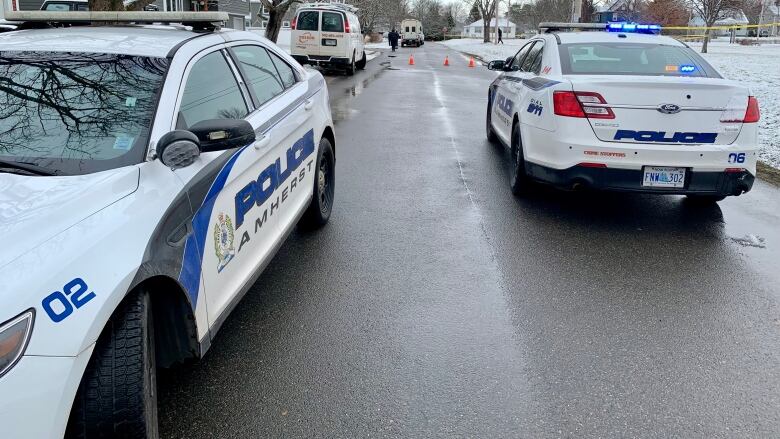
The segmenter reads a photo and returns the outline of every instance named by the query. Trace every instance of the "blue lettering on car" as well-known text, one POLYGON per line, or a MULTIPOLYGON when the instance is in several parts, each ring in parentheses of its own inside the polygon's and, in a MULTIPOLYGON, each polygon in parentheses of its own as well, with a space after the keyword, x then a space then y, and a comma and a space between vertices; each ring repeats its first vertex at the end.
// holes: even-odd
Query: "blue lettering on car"
POLYGON ((513 109, 514 105, 513 101, 501 94, 498 94, 497 107, 503 112, 509 116, 513 116, 513 109))
POLYGON ((81 278, 75 278, 63 286, 61 291, 55 291, 43 299, 41 305, 44 310, 53 322, 58 323, 64 320, 73 314, 75 310, 79 309, 96 297, 95 293, 89 290, 87 283, 81 278))
POLYGON ((665 131, 645 131, 623 130, 617 130, 613 140, 623 140, 628 139, 640 142, 678 143, 689 143, 693 144, 704 143, 715 143, 718 133, 676 132, 668 137, 665 131))
POLYGON ((281 158, 277 158, 275 162, 270 165, 261 172, 256 180, 251 182, 235 194, 236 225, 237 230, 243 224, 245 217, 255 206, 259 207, 264 204, 277 188, 281 186, 315 149, 313 129, 311 130, 286 151, 286 167, 282 170, 281 158))
POLYGON ((744 153, 733 153, 729 154, 728 162, 731 163, 738 163, 740 164, 745 162, 746 158, 746 154, 744 153))
POLYGON ((530 103, 527 109, 527 112, 541 116, 543 111, 543 106, 541 102, 535 99, 531 99, 530 103))

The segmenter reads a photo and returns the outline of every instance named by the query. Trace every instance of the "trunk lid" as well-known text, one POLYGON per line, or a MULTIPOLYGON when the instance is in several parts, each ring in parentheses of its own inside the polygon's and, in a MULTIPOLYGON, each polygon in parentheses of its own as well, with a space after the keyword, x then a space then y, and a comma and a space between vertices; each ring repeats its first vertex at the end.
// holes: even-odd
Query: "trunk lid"
POLYGON ((599 140, 610 142, 633 143, 689 144, 714 144, 727 145, 733 143, 739 135, 748 102, 749 90, 735 83, 717 78, 691 78, 652 76, 604 76, 586 76, 570 78, 575 92, 588 92, 577 96, 588 115, 589 122, 599 140), (605 114, 604 108, 610 109, 611 114, 605 114))

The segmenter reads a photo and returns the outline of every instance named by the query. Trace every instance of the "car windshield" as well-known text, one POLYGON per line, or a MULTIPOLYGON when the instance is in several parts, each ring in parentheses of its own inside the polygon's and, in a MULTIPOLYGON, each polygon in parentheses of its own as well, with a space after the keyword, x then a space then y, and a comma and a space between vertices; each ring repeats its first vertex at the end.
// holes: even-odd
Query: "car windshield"
POLYGON ((689 48, 656 44, 594 42, 592 43, 581 43, 563 44, 559 47, 563 74, 631 75, 664 76, 687 76, 720 78, 717 72, 700 56, 689 48))
POLYGON ((51 169, 61 174, 85 174, 142 162, 144 156, 160 89, 168 66, 168 59, 111 54, 10 51, 0 51, 0 160, 29 163, 51 169))

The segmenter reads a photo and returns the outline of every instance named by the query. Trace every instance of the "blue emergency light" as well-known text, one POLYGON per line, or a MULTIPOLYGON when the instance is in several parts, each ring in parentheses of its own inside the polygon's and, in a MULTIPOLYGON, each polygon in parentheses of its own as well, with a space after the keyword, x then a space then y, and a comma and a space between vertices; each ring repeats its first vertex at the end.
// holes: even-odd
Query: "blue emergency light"
POLYGON ((623 22, 612 22, 607 24, 606 30, 609 32, 634 33, 649 34, 658 34, 661 30, 661 26, 657 24, 642 24, 623 22))

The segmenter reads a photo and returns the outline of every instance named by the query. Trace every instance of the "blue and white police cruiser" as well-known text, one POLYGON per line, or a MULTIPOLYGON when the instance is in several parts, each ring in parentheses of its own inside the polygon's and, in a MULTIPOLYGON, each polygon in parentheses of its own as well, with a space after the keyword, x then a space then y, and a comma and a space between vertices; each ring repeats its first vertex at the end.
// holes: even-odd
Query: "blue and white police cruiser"
POLYGON ((696 200, 711 202, 750 191, 756 174, 758 104, 748 88, 737 82, 725 79, 694 50, 671 38, 658 35, 660 26, 628 23, 590 24, 541 23, 541 33, 524 45, 514 57, 489 63, 488 68, 503 72, 490 86, 487 113, 487 137, 511 147, 513 162, 510 184, 514 194, 527 193, 533 180, 569 189, 586 188, 666 194, 685 194, 696 200))
POLYGON ((155 369, 204 355, 222 323, 298 222, 314 228, 328 222, 334 199, 335 138, 325 82, 319 73, 305 69, 268 41, 251 33, 219 29, 229 17, 224 13, 13 12, 7 15, 26 29, 0 35, 0 279, 0 438, 108 437, 157 437, 155 369), (123 24, 45 28, 42 22, 118 22, 123 24), (142 25, 151 22, 182 23, 178 25, 142 25))

